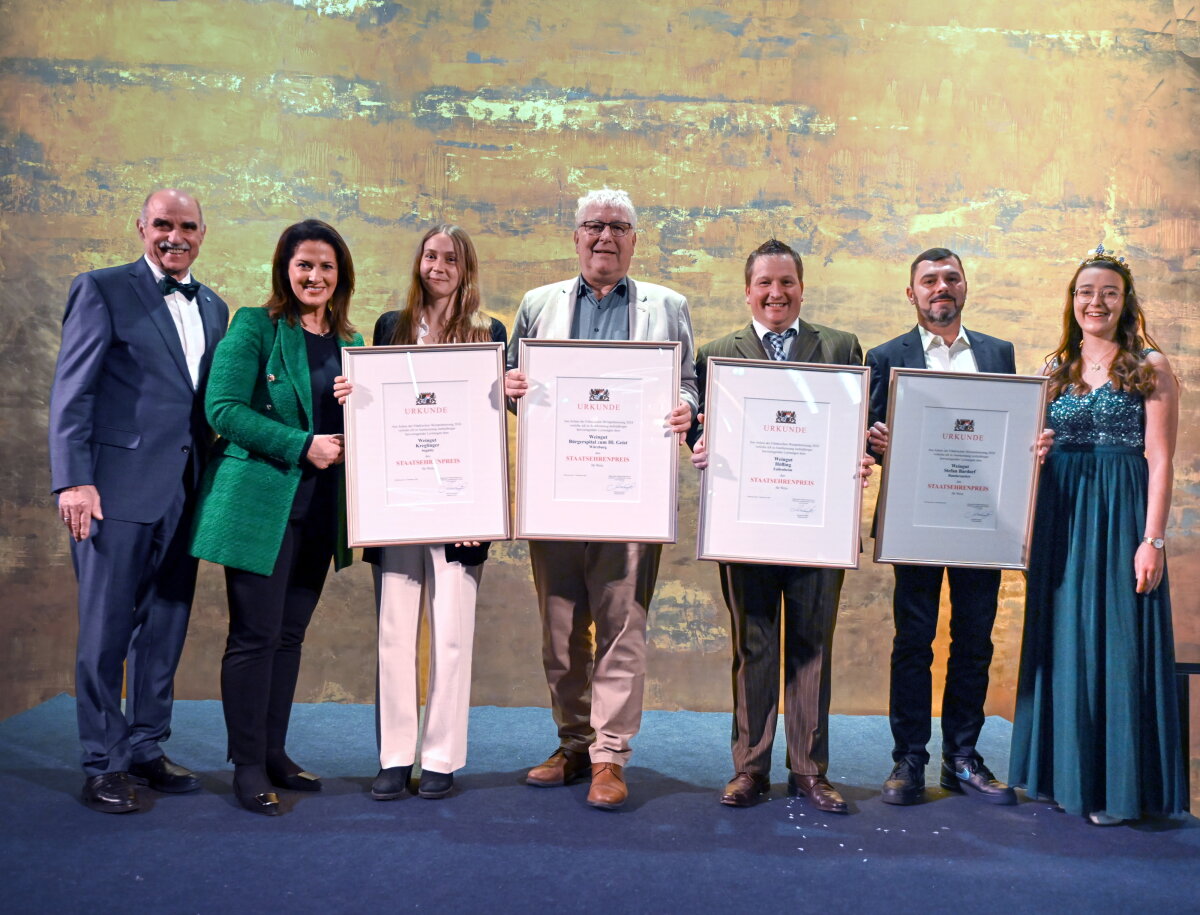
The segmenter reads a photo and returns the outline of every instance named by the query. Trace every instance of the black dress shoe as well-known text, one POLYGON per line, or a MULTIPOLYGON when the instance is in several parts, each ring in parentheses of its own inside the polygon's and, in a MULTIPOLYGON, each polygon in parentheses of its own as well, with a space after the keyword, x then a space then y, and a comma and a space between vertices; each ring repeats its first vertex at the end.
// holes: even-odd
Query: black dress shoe
POLYGON ((370 795, 374 800, 384 801, 398 799, 409 794, 409 781, 411 776, 412 764, 407 766, 382 768, 373 781, 370 791, 370 795))
POLYGON ((263 767, 254 765, 237 765, 233 780, 233 790, 241 806, 252 813, 268 816, 277 816, 283 813, 277 795, 269 790, 271 785, 263 767))
POLYGON ((237 797, 241 806, 250 812, 268 816, 278 816, 283 814, 277 795, 273 792, 263 792, 255 794, 248 794, 238 793, 237 797))
POLYGON ((956 793, 972 794, 987 802, 999 805, 1012 805, 1016 803, 1016 797, 1014 789, 996 779, 994 775, 980 759, 975 757, 943 759, 940 780, 941 787, 956 793))
POLYGON ((134 778, 140 780, 156 791, 167 793, 186 793, 197 790, 201 787, 200 779, 190 770, 171 761, 166 755, 147 762, 131 764, 129 774, 134 778))
POLYGON ((109 813, 126 813, 138 811, 141 807, 136 793, 125 772, 110 772, 86 778, 82 790, 82 799, 86 806, 97 811, 109 813))
POLYGON ((924 765, 920 760, 905 756, 895 764, 891 773, 882 788, 882 802, 894 805, 911 805, 922 799, 925 790, 924 765))
POLYGON ((321 791, 322 784, 318 776, 305 770, 293 761, 282 751, 267 751, 266 772, 272 786, 297 791, 321 791))
POLYGON ((800 775, 790 772, 788 782, 789 794, 806 797, 812 806, 822 812, 838 814, 848 814, 848 806, 840 794, 823 775, 800 775))
POLYGON ((453 773, 440 773, 428 770, 423 770, 418 785, 418 794, 421 798, 430 799, 438 799, 446 797, 453 790, 453 773))
POLYGON ((768 777, 763 775, 754 775, 744 772, 739 772, 728 782, 720 799, 721 804, 734 807, 747 807, 755 805, 764 796, 770 792, 770 781, 768 777))

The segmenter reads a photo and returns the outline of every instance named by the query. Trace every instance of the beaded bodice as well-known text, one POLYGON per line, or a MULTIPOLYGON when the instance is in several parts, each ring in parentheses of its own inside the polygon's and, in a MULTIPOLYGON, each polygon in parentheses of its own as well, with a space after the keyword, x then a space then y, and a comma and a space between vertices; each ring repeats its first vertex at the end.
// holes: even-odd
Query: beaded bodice
POLYGON ((1144 447, 1145 408, 1143 398, 1139 394, 1114 389, 1110 381, 1102 386, 1081 395, 1073 394, 1074 386, 1070 387, 1048 407, 1048 425, 1056 431, 1055 445, 1121 445, 1140 449, 1144 447))

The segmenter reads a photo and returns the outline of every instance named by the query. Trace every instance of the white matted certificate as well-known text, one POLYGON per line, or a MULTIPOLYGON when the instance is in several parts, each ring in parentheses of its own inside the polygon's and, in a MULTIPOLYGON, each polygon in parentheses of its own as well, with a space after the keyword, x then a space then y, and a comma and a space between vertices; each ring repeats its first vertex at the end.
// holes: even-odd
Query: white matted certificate
POLYGON ((510 537, 506 412, 503 391, 504 352, 501 343, 479 343, 343 348, 343 372, 355 387, 345 407, 347 517, 350 546, 504 540, 510 537))
POLYGON ((705 409, 705 442, 709 463, 702 476, 697 545, 697 559, 857 569, 862 488, 860 470, 865 444, 869 370, 865 367, 712 357, 707 362, 705 409))
POLYGON ((988 373, 960 373, 894 368, 890 379, 888 425, 890 436, 880 495, 875 554, 876 562, 1026 570, 1039 468, 1036 445, 1044 424, 1047 381, 1045 377, 988 373))
POLYGON ((676 541, 676 481, 678 446, 666 418, 680 400, 680 343, 672 341, 594 341, 521 339, 519 361, 530 388, 518 402, 517 538, 530 539, 597 540, 652 542, 676 541))

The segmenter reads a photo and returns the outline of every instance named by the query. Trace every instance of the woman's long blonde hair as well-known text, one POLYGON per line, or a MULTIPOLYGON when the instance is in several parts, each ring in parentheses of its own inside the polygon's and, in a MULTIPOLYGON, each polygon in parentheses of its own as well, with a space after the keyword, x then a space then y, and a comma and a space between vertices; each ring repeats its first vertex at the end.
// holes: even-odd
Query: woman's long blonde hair
POLYGON ((429 229, 420 240, 412 265, 410 285, 405 306, 400 312, 389 343, 393 345, 411 345, 417 342, 421 313, 427 302, 420 274, 421 263, 426 243, 436 235, 445 235, 451 239, 455 252, 461 281, 453 296, 442 334, 442 342, 452 343, 475 342, 487 342, 491 340, 491 320, 480 312, 480 296, 478 280, 478 261, 475 249, 467 233, 457 225, 439 224, 429 229))

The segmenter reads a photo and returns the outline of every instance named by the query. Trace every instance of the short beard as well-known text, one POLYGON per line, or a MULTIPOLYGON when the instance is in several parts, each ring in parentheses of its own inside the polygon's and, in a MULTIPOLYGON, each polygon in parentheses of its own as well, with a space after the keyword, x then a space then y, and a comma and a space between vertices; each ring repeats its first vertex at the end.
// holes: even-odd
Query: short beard
POLYGON ((937 310, 937 306, 931 304, 927 319, 931 325, 942 327, 948 326, 954 323, 958 318, 961 313, 961 308, 957 307, 952 303, 950 304, 951 312, 945 317, 940 316, 937 310))

